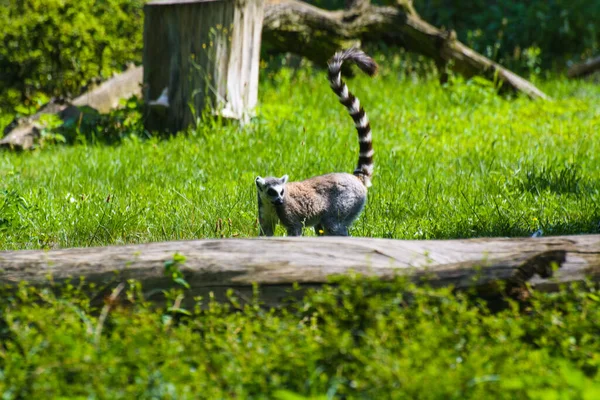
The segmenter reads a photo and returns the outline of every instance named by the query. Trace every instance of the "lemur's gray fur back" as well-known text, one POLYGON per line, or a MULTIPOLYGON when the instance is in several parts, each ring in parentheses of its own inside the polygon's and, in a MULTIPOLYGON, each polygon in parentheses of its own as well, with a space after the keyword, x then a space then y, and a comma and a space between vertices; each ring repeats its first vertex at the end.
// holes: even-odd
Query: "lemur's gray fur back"
POLYGON ((378 66, 371 58, 362 51, 354 47, 349 49, 335 53, 328 63, 329 71, 329 78, 330 86, 341 102, 347 109, 355 124, 358 134, 360 150, 357 166, 353 173, 368 187, 371 186, 371 179, 373 171, 373 157, 374 153, 372 145, 372 138, 370 124, 367 116, 359 101, 348 89, 346 84, 341 77, 341 68, 344 61, 352 61, 363 71, 371 76, 377 72, 378 66))

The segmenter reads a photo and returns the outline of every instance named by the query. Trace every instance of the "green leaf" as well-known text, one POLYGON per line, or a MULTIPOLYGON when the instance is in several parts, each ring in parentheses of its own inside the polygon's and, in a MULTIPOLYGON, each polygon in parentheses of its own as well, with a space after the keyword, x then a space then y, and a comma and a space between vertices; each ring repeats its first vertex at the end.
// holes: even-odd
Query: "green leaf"
POLYGON ((174 282, 186 288, 186 289, 190 289, 190 286, 186 280, 180 277, 178 277, 174 279, 174 282))
POLYGON ((315 396, 306 397, 287 390, 278 390, 272 393, 274 399, 281 400, 327 400, 327 396, 325 395, 314 397, 315 396))

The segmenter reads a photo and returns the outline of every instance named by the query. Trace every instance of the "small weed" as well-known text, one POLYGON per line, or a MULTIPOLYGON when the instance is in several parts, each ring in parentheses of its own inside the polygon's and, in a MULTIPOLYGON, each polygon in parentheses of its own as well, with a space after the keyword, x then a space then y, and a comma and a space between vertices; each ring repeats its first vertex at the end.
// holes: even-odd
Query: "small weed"
POLYGON ((0 232, 12 229, 18 229, 21 225, 22 219, 25 218, 24 214, 29 208, 27 201, 14 190, 0 190, 0 232))
POLYGON ((172 278, 174 282, 182 286, 187 289, 191 288, 188 283, 185 279, 184 275, 179 268, 186 262, 186 257, 178 253, 175 253, 172 259, 165 262, 165 275, 172 278))

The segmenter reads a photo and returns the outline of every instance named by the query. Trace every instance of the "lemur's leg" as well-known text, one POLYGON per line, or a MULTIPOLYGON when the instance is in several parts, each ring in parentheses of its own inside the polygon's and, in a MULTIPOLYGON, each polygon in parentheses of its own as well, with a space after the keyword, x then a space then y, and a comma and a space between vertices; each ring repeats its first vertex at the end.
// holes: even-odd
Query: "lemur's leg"
POLYGON ((349 236, 348 227, 341 223, 333 222, 329 222, 331 223, 323 223, 325 229, 325 235, 330 236, 349 236))
POLYGON ((302 224, 295 224, 291 226, 288 226, 287 228, 287 232, 288 236, 301 236, 303 231, 303 227, 302 224))

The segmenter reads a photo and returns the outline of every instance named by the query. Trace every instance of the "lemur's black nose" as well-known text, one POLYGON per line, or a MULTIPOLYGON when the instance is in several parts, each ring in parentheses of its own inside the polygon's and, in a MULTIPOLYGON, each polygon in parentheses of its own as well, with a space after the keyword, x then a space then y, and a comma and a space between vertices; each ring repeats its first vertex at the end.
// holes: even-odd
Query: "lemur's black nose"
POLYGON ((272 201, 273 204, 276 205, 281 205, 283 204, 283 200, 282 198, 278 198, 278 199, 272 201))

